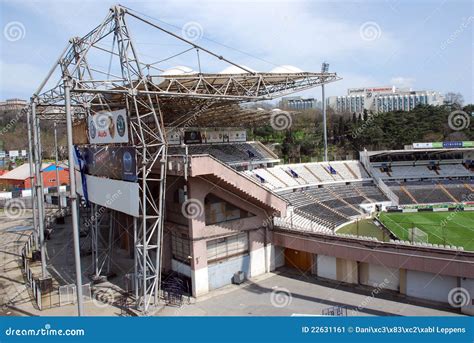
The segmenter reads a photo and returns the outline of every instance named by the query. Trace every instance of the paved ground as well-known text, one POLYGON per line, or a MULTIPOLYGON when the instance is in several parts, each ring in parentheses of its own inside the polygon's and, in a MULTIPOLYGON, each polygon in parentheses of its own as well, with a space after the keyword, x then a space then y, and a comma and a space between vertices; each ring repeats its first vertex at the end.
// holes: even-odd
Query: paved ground
MULTIPOLYGON (((271 273, 252 280, 240 286, 232 285, 222 288, 181 307, 164 307, 155 315, 176 316, 210 315, 217 316, 252 316, 271 315, 275 316, 298 315, 320 315, 323 309, 334 306, 346 306, 349 315, 399 315, 410 316, 457 315, 448 309, 441 309, 440 306, 427 303, 416 305, 412 302, 392 293, 372 295, 371 290, 344 286, 320 281, 315 278, 297 275, 290 269, 284 269, 276 273, 271 273)), ((26 213, 23 217, 14 219, 8 218, 0 211, 0 315, 24 315, 67 316, 76 315, 76 305, 58 306, 58 299, 52 299, 53 307, 42 311, 33 303, 20 268, 22 248, 30 232, 21 226, 31 225, 30 213, 26 213)), ((67 219, 66 224, 57 227, 51 240, 47 241, 48 270, 55 279, 55 286, 74 282, 74 265, 71 241, 71 228, 67 219)), ((95 286, 97 291, 105 295, 105 301, 91 300, 85 303, 85 314, 95 316, 115 316, 126 315, 121 310, 121 300, 120 293, 123 282, 122 277, 115 277, 109 282, 95 286)), ((130 259, 119 252, 114 257, 113 268, 119 275, 128 271, 130 259)), ((84 275, 90 273, 91 260, 89 255, 82 258, 84 275)), ((33 267, 35 273, 39 274, 40 268, 38 264, 33 267)), ((85 275, 84 284, 89 281, 85 275)))
POLYGON ((413 305, 413 301, 407 301, 391 293, 381 295, 385 298, 371 296, 370 290, 348 288, 344 286, 338 286, 334 284, 296 275, 290 270, 283 270, 276 273, 270 273, 240 286, 231 285, 199 300, 195 304, 185 305, 180 308, 167 307, 159 314, 174 316, 191 316, 195 315, 204 316, 208 315, 217 316, 262 316, 321 315, 322 310, 334 306, 345 306, 348 310, 348 315, 355 316, 388 315, 417 316, 449 316, 458 314, 447 309, 442 310, 438 309, 431 304, 413 305))

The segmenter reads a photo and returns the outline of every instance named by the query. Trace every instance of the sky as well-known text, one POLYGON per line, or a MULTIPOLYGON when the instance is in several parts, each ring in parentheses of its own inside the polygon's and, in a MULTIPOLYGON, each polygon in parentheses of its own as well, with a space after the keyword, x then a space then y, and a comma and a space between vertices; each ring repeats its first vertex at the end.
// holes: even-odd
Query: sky
MULTIPOLYGON (((154 1, 123 1, 119 3, 132 9, 145 18, 163 27, 221 55, 236 63, 258 71, 269 71, 280 65, 293 65, 305 71, 320 71, 322 61, 330 64, 329 70, 338 74, 343 79, 326 87, 326 95, 345 95, 348 88, 392 85, 417 90, 435 90, 444 94, 451 91, 462 93, 466 103, 474 103, 473 80, 474 18, 473 1, 403 0, 358 1, 265 1, 261 0, 243 1, 175 1, 158 0, 154 1)), ((19 97, 27 100, 41 83, 71 37, 83 36, 102 21, 116 2, 103 0, 55 1, 0 0, 1 23, 0 50, 0 99, 19 97)), ((153 63, 186 50, 187 45, 130 17, 130 31, 142 60, 147 63, 153 63)), ((162 70, 178 65, 184 65, 196 70, 200 68, 194 50, 155 65, 162 70)), ((202 72, 218 72, 227 66, 223 63, 200 52, 200 64, 202 72)), ((89 63, 106 69, 111 62, 102 55, 89 63)), ((320 89, 303 91, 302 96, 312 96, 320 99, 320 89)), ((102 44, 113 44, 111 39, 102 44)))

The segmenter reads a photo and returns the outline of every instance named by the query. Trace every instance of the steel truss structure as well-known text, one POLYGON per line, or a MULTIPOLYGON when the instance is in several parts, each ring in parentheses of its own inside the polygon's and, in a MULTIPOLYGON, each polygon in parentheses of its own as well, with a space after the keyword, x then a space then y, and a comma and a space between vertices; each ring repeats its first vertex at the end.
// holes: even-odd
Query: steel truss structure
MULTIPOLYGON (((77 204, 75 188, 74 151, 72 136, 72 124, 74 120, 88 117, 100 112, 126 108, 131 136, 129 144, 136 148, 140 195, 139 204, 139 216, 133 219, 135 251, 135 271, 134 275, 136 306, 146 315, 153 313, 153 309, 160 304, 160 288, 161 252, 164 215, 167 151, 166 130, 186 126, 187 122, 199 119, 197 123, 207 123, 227 117, 225 113, 239 112, 238 103, 271 99, 341 79, 334 73, 259 73, 248 70, 225 58, 167 30, 124 6, 113 6, 104 20, 95 28, 83 37, 72 38, 32 98, 28 111, 28 120, 30 124, 30 165, 35 174, 37 210, 34 217, 42 251, 45 245, 42 240, 44 207, 41 192, 41 149, 39 120, 65 121, 67 126, 71 191, 70 195, 74 235, 78 298, 83 297, 80 293, 82 280, 80 267, 77 204), (130 32, 129 19, 180 41, 199 52, 238 68, 243 72, 233 74, 197 73, 178 75, 165 74, 154 64, 144 63, 130 32), (99 67, 93 62, 94 58, 109 62, 108 68, 99 67), (104 47, 105 42, 112 40, 111 47, 104 47), (45 86, 52 83, 52 87, 45 86)), ((97 275, 106 260, 99 261, 97 223, 93 227, 95 256, 98 260, 94 266, 97 275)), ((251 112, 241 118, 253 118, 251 112)), ((81 302, 79 298, 79 313, 82 313, 81 302)))

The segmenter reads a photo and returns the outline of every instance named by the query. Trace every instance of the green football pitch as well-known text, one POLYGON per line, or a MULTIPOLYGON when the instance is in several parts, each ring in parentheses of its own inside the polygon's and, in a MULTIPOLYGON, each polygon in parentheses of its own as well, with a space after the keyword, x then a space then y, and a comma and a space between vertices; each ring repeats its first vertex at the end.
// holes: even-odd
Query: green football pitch
POLYGON ((466 212, 455 211, 451 212, 428 212, 406 213, 390 213, 382 212, 379 217, 380 221, 395 235, 400 239, 408 241, 414 240, 435 244, 459 246, 464 247, 465 250, 474 251, 474 212, 466 212), (416 228, 414 234, 412 228, 416 228))

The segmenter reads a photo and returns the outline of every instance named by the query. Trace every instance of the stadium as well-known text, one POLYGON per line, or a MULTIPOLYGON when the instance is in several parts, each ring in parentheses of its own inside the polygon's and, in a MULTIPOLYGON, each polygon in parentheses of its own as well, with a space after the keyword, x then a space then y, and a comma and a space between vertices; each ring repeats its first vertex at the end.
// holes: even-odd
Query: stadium
MULTIPOLYGON (((33 207, 35 230, 23 252, 24 273, 37 281, 32 293, 36 300, 57 290, 60 299, 73 274, 76 285, 107 285, 111 282, 122 290, 134 310, 146 315, 165 302, 173 302, 185 295, 200 298, 228 285, 242 283, 284 267, 333 284, 384 290, 408 300, 423 300, 448 308, 452 290, 461 287, 474 296, 474 142, 416 142, 402 150, 360 151, 356 159, 285 164, 273 150, 259 141, 246 138, 251 125, 266 124, 278 129, 288 129, 296 113, 245 107, 241 104, 275 99, 288 94, 338 81, 340 77, 324 68, 319 72, 306 72, 290 65, 277 67, 267 72, 257 72, 165 30, 152 21, 125 7, 115 5, 101 24, 83 38, 73 38, 33 97, 28 107, 31 181, 35 183, 33 207), (49 120, 63 121, 67 125, 71 194, 64 196, 70 209, 59 214, 68 216, 75 242, 66 253, 74 254, 74 264, 59 268, 60 260, 69 261, 67 255, 54 255, 55 224, 44 214, 45 202, 54 202, 54 196, 43 197, 40 183, 41 141, 35 124, 49 120), (125 17, 187 44, 197 55, 199 69, 192 69, 166 60, 166 67, 152 68, 137 55, 125 17), (203 54, 223 64, 219 72, 202 72, 203 54), (111 62, 106 70, 99 73, 87 64, 94 59, 111 62), (30 276, 29 271, 36 262, 37 275, 30 276), (49 230, 50 242, 45 243, 44 230, 49 230), (110 51, 103 48, 108 39, 111 44, 110 51)), ((79 286, 74 289, 80 313, 84 293, 92 289, 79 286)), ((457 308, 461 313, 474 315, 473 304, 463 302, 457 308)))

